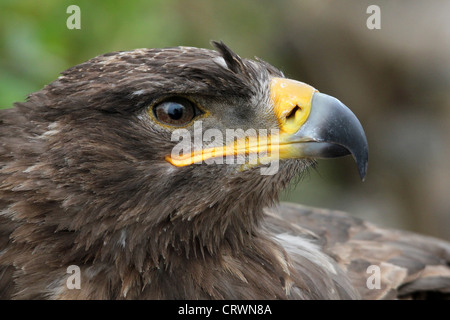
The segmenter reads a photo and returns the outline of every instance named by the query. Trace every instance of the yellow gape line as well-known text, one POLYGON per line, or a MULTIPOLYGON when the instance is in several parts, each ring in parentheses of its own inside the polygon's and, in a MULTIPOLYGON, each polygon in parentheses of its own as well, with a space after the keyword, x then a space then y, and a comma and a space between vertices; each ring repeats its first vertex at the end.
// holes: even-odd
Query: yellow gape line
MULTIPOLYGON (((284 147, 278 142, 279 135, 275 136, 265 136, 260 138, 256 137, 247 137, 236 140, 232 143, 222 146, 215 147, 194 151, 189 154, 183 155, 176 157, 167 155, 165 159, 173 165, 178 167, 187 166, 196 163, 200 163, 208 159, 215 158, 224 158, 228 156, 247 156, 254 154, 260 156, 264 155, 266 161, 273 159, 278 159, 279 149, 284 147)), ((259 156, 256 162, 260 162, 259 156)))

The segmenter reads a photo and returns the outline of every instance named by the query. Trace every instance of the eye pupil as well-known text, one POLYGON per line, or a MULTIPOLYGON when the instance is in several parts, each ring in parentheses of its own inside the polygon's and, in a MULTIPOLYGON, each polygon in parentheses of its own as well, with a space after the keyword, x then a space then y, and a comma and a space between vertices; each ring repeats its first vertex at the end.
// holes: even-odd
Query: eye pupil
POLYGON ((178 120, 182 118, 183 114, 184 108, 181 104, 175 103, 170 102, 168 108, 167 113, 169 117, 173 120, 178 120))

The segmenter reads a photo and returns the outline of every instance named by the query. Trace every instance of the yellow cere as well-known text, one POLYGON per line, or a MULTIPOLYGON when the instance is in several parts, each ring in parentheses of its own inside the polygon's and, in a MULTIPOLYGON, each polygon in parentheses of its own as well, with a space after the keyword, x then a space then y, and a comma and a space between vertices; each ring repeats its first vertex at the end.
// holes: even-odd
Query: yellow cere
POLYGON ((279 122, 281 131, 283 133, 295 133, 307 119, 310 113, 312 97, 317 90, 311 86, 302 82, 283 78, 273 78, 271 81, 271 97, 274 104, 274 108, 275 114, 279 122))

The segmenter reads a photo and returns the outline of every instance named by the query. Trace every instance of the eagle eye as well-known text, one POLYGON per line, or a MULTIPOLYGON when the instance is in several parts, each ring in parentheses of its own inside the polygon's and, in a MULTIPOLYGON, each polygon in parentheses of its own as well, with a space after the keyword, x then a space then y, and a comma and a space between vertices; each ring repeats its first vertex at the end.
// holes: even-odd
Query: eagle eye
POLYGON ((191 122, 195 117, 202 113, 198 109, 194 104, 194 103, 186 99, 176 97, 178 98, 170 98, 158 103, 154 105, 152 109, 154 115, 157 120, 163 124, 174 126, 184 126, 191 122))

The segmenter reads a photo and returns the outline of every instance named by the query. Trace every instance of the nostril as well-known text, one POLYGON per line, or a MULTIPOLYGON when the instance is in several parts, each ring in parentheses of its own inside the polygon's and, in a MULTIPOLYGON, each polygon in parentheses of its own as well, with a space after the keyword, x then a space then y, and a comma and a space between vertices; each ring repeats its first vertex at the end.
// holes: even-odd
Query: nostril
POLYGON ((298 109, 298 111, 301 111, 301 108, 299 106, 295 106, 291 111, 286 117, 286 120, 288 120, 292 118, 295 119, 295 115, 298 109))

